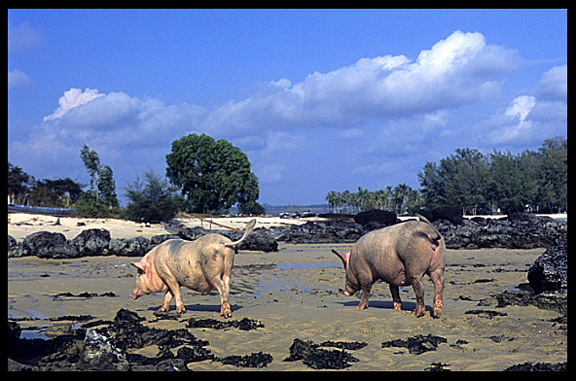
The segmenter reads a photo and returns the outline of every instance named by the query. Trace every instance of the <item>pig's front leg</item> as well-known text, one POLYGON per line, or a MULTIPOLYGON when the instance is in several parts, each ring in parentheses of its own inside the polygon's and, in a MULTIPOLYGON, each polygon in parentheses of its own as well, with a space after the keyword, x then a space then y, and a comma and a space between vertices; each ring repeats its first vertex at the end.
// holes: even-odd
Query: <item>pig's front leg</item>
POLYGON ((362 294, 361 299, 359 303, 356 307, 356 310, 361 310, 367 308, 368 308, 369 303, 368 302, 370 295, 372 284, 371 282, 369 282, 361 284, 362 294))
POLYGON ((177 310, 178 313, 185 313, 186 311, 182 299, 180 289, 180 285, 176 279, 167 278, 163 279, 168 287, 168 291, 165 296, 163 307, 166 307, 166 311, 168 311, 168 304, 166 304, 166 299, 168 299, 168 303, 172 299, 172 295, 175 298, 177 310))
POLYGON ((169 289, 165 294, 162 306, 161 305, 160 311, 164 312, 168 312, 170 303, 173 297, 173 295, 171 291, 169 289))

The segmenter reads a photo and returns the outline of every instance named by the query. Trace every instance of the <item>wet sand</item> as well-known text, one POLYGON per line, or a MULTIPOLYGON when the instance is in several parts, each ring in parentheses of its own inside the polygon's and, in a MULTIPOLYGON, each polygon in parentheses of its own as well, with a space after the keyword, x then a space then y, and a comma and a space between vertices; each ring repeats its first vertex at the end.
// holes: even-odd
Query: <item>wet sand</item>
MULTIPOLYGON (((515 364, 544 362, 555 363, 567 361, 567 325, 549 321, 559 317, 559 313, 530 306, 509 306, 497 309, 493 298, 479 306, 479 302, 492 294, 514 289, 518 284, 527 282, 526 270, 545 249, 523 250, 448 250, 443 315, 438 319, 427 316, 418 319, 414 317, 415 300, 412 288, 402 288, 403 311, 394 311, 387 284, 379 283, 374 286, 368 310, 355 311, 359 296, 348 297, 340 293, 346 279, 339 259, 329 251, 333 248, 348 250, 352 244, 287 245, 281 243, 277 253, 240 253, 236 255, 231 286, 232 319, 250 318, 262 322, 265 327, 247 331, 232 328, 221 330, 206 328, 188 328, 197 338, 209 341, 208 349, 217 356, 246 355, 261 351, 272 355, 273 360, 264 370, 312 370, 301 361, 285 362, 294 339, 311 340, 315 343, 326 341, 355 341, 368 343, 363 349, 346 351, 358 359, 346 370, 402 370, 423 371, 435 362, 450 370, 503 370, 515 364), (382 342, 412 337, 419 334, 445 337, 447 342, 439 344, 438 349, 414 356, 405 348, 382 348, 382 342), (469 313, 473 310, 496 311, 492 317, 487 313, 469 313)), ((162 294, 145 296, 133 302, 128 296, 134 284, 135 272, 129 262, 136 258, 110 256, 59 260, 30 257, 8 259, 8 319, 17 319, 23 330, 23 337, 51 337, 65 332, 82 323, 46 320, 67 315, 90 315, 95 319, 112 321, 119 309, 126 308, 146 318, 145 325, 165 329, 185 328, 190 317, 219 319, 219 297, 216 291, 206 296, 183 288, 183 299, 187 312, 173 320, 158 320, 154 313, 162 302, 162 294)), ((193 370, 245 370, 234 366, 207 360, 187 364, 193 370)), ((425 276, 427 311, 431 310, 433 285, 425 276)), ((158 346, 150 346, 132 352, 154 357, 158 352, 158 346)))

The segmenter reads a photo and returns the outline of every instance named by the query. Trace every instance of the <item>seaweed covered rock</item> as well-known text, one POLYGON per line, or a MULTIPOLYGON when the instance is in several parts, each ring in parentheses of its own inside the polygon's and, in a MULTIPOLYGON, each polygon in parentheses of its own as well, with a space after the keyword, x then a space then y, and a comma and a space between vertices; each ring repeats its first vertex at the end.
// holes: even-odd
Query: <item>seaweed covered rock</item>
POLYGON ((306 341, 296 338, 290 348, 290 356, 283 361, 296 361, 303 360, 304 364, 313 369, 343 369, 350 366, 349 362, 355 362, 360 361, 344 350, 327 350, 321 349, 318 347, 331 347, 344 348, 354 350, 363 348, 367 344, 355 342, 351 343, 345 342, 324 342, 320 344, 316 344, 310 340, 306 341))

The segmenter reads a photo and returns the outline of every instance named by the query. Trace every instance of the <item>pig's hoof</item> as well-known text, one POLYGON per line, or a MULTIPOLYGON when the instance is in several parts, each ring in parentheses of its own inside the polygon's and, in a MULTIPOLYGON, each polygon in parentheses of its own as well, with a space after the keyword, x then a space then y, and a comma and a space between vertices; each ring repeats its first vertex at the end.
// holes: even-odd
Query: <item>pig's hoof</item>
POLYGON ((230 306, 229 302, 223 302, 221 306, 220 316, 226 318, 228 318, 232 316, 231 306, 230 306))
POLYGON ((226 309, 222 311, 221 312, 221 317, 228 318, 230 318, 232 315, 232 313, 230 309, 226 309))
POLYGON ((186 310, 184 306, 179 306, 181 307, 177 307, 177 312, 180 314, 182 314, 186 312, 186 310))
POLYGON ((434 317, 436 318, 440 318, 442 314, 442 309, 434 309, 434 317))
POLYGON ((393 302, 393 310, 395 310, 400 311, 402 307, 402 303, 397 302, 393 302))
POLYGON ((367 308, 369 306, 366 304, 360 304, 356 306, 356 310, 362 310, 367 308))
POLYGON ((418 318, 424 316, 425 314, 425 309, 423 308, 417 308, 415 312, 415 316, 418 318))

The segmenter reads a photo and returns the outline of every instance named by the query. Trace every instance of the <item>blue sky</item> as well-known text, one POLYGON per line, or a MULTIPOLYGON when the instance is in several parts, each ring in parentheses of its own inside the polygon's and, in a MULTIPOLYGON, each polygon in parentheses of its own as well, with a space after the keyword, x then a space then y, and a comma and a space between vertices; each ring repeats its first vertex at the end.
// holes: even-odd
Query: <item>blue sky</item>
POLYGON ((165 155, 169 153, 172 141, 190 133, 205 133, 217 139, 224 138, 246 152, 260 183, 260 202, 272 204, 322 204, 328 191, 356 190, 358 186, 374 190, 403 183, 418 188, 417 174, 427 161, 437 161, 466 146, 487 153, 497 150, 521 151, 538 149, 544 139, 567 135, 567 10, 8 10, 8 160, 39 179, 68 177, 87 184, 90 180, 79 156, 83 143, 98 152, 102 163, 112 166, 120 196, 125 185, 150 168, 157 174, 165 175, 165 155))

